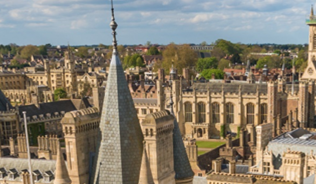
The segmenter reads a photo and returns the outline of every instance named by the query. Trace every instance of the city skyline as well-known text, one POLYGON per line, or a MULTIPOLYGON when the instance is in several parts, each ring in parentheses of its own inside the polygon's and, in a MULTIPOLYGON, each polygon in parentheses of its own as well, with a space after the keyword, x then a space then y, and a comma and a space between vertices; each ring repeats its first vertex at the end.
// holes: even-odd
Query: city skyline
MULTIPOLYGON (((118 29, 119 33, 118 44, 144 44, 148 41, 159 44, 167 44, 171 42, 180 43, 200 43, 204 41, 210 44, 218 39, 226 39, 233 42, 250 43, 304 44, 308 42, 308 28, 305 24, 305 19, 308 18, 311 2, 304 0, 296 0, 289 2, 284 2, 280 0, 246 1, 240 1, 224 0, 220 2, 202 0, 198 2, 191 0, 166 0, 154 1, 134 0, 130 1, 124 0, 113 1, 117 12, 116 18, 119 23, 118 29)), ((69 41, 70 45, 111 44, 109 24, 111 16, 110 10, 110 1, 90 0, 72 0, 65 2, 61 0, 35 0, 31 2, 24 0, 0 1, 1 10, 0 26, 1 44, 15 43, 19 45, 33 44, 37 45, 49 43, 53 45, 66 45, 69 41)))

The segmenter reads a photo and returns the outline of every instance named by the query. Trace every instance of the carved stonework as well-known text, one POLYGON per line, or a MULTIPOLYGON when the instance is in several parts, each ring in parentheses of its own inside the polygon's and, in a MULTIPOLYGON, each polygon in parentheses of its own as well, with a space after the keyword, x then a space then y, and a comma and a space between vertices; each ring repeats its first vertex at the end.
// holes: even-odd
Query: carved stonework
POLYGON ((312 75, 314 72, 312 68, 310 68, 312 67, 308 68, 308 74, 312 75))

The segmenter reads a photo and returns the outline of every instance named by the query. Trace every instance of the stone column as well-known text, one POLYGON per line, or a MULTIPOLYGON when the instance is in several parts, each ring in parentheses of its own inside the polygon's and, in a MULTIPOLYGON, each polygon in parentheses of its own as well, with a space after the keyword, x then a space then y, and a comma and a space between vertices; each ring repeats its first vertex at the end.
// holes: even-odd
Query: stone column
POLYGON ((236 172, 236 161, 233 160, 229 162, 229 174, 235 174, 236 172))
POLYGON ((291 131, 293 126, 292 125, 293 118, 293 114, 292 110, 291 110, 288 116, 288 122, 290 126, 290 129, 291 131))
POLYGON ((221 171, 222 159, 221 158, 217 158, 217 159, 212 161, 213 163, 213 169, 215 173, 220 173, 221 171))
POLYGON ((280 135, 281 133, 281 127, 282 129, 281 124, 281 117, 279 113, 277 116, 276 122, 277 126, 276 127, 277 135, 280 135))
POLYGON ((9 140, 10 149, 10 153, 11 157, 12 155, 16 155, 15 147, 15 143, 13 138, 11 136, 9 140))
POLYGON ((294 112, 294 119, 296 127, 297 128, 299 128, 300 124, 299 126, 298 117, 298 108, 296 108, 294 112))

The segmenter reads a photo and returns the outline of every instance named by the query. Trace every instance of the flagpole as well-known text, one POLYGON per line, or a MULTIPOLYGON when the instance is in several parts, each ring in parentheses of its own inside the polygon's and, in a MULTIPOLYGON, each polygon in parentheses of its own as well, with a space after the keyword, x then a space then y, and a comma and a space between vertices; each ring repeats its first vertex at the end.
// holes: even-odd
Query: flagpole
POLYGON ((32 172, 31 161, 30 148, 29 144, 28 131, 27 124, 26 115, 26 111, 23 111, 24 126, 26 138, 27 149, 28 161, 29 172, 31 183, 32 184, 34 184, 33 176, 32 172))

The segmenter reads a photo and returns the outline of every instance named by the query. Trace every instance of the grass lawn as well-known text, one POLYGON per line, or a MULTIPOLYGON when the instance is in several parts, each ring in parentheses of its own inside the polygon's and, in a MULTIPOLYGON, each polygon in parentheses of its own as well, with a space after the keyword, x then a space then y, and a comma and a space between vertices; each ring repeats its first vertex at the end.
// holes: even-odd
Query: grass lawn
POLYGON ((200 148, 215 148, 224 144, 226 143, 224 142, 218 142, 202 141, 196 141, 196 143, 199 149, 200 148))
POLYGON ((198 151, 198 156, 202 155, 203 154, 207 152, 205 151, 198 151))

